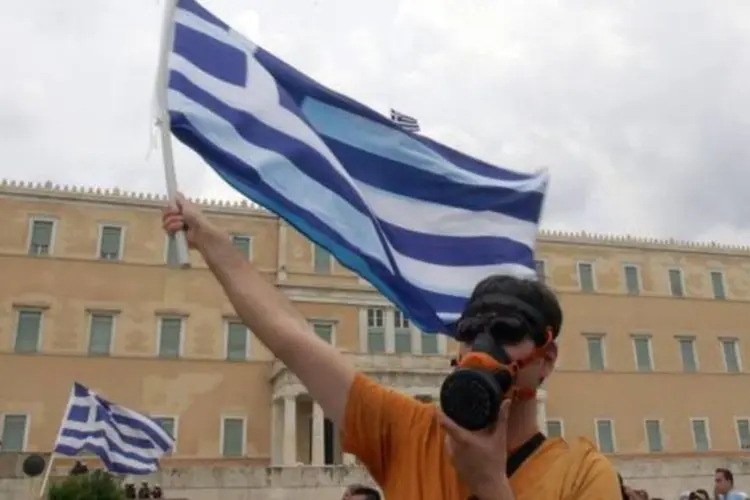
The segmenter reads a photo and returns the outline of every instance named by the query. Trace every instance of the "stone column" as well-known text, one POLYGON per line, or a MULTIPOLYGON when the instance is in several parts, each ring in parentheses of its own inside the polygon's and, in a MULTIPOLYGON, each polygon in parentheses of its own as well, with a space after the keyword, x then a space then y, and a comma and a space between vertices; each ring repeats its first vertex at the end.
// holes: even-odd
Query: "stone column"
POLYGON ((277 265, 277 279, 280 281, 286 280, 287 276, 286 265, 287 267, 288 235, 288 226, 283 220, 279 219, 279 227, 277 265))
POLYGON ((283 435, 283 412, 281 408, 281 402, 277 399, 272 399, 271 426, 271 465, 280 465, 282 462, 282 447, 281 442, 283 435))
POLYGON ((448 338, 446 335, 438 334, 437 337, 438 349, 438 353, 441 355, 446 355, 447 353, 447 342, 448 338))
POLYGON ((395 353, 395 312, 393 307, 386 307, 385 310, 384 324, 385 346, 385 353, 395 353))
POLYGON ((319 404, 313 403, 312 415, 311 438, 311 464, 315 466, 321 466, 325 465, 325 437, 324 415, 323 411, 319 404))
POLYGON ((297 465, 297 442, 296 433, 297 415, 296 396, 284 396, 284 403, 283 447, 282 464, 286 466, 297 465))
POLYGON ((539 388, 537 391, 537 420, 538 426, 541 431, 546 433, 546 423, 547 419, 546 412, 546 407, 547 393, 545 389, 539 388))
POLYGON ((414 324, 410 323, 411 345, 411 350, 413 354, 422 354, 421 332, 414 324))
POLYGON ((368 309, 364 307, 359 309, 358 331, 359 345, 359 350, 362 354, 368 352, 368 309))

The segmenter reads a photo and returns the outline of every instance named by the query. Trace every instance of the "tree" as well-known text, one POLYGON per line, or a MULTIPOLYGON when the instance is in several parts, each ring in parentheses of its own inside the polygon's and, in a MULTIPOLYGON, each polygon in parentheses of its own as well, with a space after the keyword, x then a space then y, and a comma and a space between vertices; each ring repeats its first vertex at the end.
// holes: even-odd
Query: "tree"
POLYGON ((112 475, 102 470, 97 470, 83 475, 69 476, 62 482, 51 486, 47 495, 47 500, 125 500, 125 495, 119 480, 112 475))

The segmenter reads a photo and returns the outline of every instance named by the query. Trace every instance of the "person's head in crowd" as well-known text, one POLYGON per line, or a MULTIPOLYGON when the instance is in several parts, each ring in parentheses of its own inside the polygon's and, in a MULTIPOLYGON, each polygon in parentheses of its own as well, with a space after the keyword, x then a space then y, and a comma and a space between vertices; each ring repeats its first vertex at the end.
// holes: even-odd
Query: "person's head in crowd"
POLYGON ((732 472, 726 468, 717 468, 715 471, 715 485, 714 489, 716 494, 721 495, 725 495, 733 489, 734 485, 734 480, 732 472))
POLYGON ((621 492, 623 500, 628 500, 628 495, 622 476, 618 472, 618 478, 621 490, 621 492))
POLYGON ((137 497, 135 484, 131 483, 128 483, 124 485, 125 497, 127 499, 136 499, 137 497))
POLYGON ((517 397, 511 406, 508 424, 509 436, 521 426, 536 425, 536 405, 534 395, 536 390, 552 372, 557 358, 557 346, 555 341, 560 331, 563 315, 558 299, 550 288, 540 281, 504 275, 493 275, 481 281, 474 289, 461 316, 456 325, 456 339, 461 343, 456 364, 461 365, 462 358, 470 353, 478 336, 483 333, 490 333, 495 343, 503 347, 511 361, 521 361, 533 359, 518 372, 515 383, 517 397), (506 328, 508 316, 518 318, 524 325, 540 325, 537 332, 524 328, 506 328))
POLYGON ((76 461, 74 465, 71 469, 69 473, 69 475, 74 476, 87 474, 89 471, 88 467, 80 461, 76 461))
POLYGON ((362 485, 353 485, 349 487, 345 492, 342 500, 381 500, 381 495, 376 489, 362 485))
POLYGON ((711 500, 710 496, 706 490, 700 489, 690 492, 687 500, 711 500))

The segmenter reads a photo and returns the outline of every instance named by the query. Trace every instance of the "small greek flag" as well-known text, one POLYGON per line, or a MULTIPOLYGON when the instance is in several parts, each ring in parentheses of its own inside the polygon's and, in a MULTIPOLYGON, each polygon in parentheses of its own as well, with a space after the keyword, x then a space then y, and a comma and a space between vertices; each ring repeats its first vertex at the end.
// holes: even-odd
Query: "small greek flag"
POLYGON ((402 129, 410 132, 417 133, 421 130, 417 119, 408 115, 406 115, 392 108, 390 112, 391 119, 394 123, 398 124, 402 129))
POLYGON ((136 475, 148 474, 158 470, 158 459, 174 447, 174 439, 157 422, 142 414, 110 402, 106 400, 79 383, 75 383, 71 392, 66 413, 63 419, 54 449, 55 453, 66 456, 74 456, 83 451, 88 451, 99 457, 110 472, 121 474, 136 475))

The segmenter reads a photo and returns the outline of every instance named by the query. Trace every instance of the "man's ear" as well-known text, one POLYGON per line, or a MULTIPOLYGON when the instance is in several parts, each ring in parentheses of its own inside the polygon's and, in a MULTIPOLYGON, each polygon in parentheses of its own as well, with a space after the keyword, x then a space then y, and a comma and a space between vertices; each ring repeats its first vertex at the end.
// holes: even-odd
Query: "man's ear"
POLYGON ((542 377, 545 379, 550 375, 554 368, 558 355, 558 347, 556 343, 552 341, 545 349, 542 357, 544 362, 542 368, 542 377))

